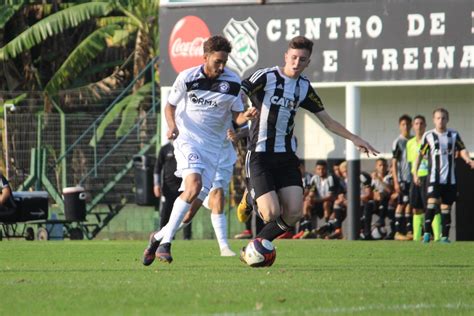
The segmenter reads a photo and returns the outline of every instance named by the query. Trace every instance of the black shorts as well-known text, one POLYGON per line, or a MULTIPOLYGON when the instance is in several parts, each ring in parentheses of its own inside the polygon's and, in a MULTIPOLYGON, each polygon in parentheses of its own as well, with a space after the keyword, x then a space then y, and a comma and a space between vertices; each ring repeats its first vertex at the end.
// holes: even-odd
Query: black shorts
POLYGON ((252 189, 252 197, 256 199, 266 193, 273 191, 277 191, 285 187, 294 186, 298 186, 302 187, 302 177, 299 168, 299 160, 294 153, 271 153, 251 152, 249 159, 248 174, 252 189))
POLYGON ((457 190, 456 185, 448 184, 447 184, 430 183, 427 188, 427 197, 430 198, 441 199, 441 204, 444 204, 451 205, 456 201, 457 195, 457 190))
POLYGON ((410 187, 410 183, 404 181, 400 181, 399 183, 400 187, 400 192, 398 196, 398 204, 408 204, 409 200, 410 187))
POLYGON ((427 198, 426 193, 426 186, 427 178, 429 177, 420 177, 420 185, 415 185, 412 181, 410 188, 410 206, 415 209, 417 209, 424 210, 426 206, 426 202, 427 198))

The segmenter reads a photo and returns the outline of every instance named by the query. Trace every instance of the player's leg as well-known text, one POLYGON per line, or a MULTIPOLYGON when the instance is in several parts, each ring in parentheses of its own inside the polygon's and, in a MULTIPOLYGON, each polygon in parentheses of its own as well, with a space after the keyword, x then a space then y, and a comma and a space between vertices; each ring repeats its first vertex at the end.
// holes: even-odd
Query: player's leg
MULTIPOLYGON (((234 256, 236 255, 230 248, 227 237, 227 221, 226 216, 224 211, 225 201, 225 189, 221 186, 215 186, 213 183, 213 187, 209 195, 209 201, 208 205, 211 210, 211 221, 219 246, 221 256, 234 256)), ((226 184, 222 181, 219 181, 222 182, 224 186, 226 184)))
POLYGON ((398 205, 395 211, 395 234, 394 239, 403 241, 407 240, 405 229, 406 228, 405 221, 405 213, 407 208, 408 200, 408 196, 406 193, 405 187, 406 183, 402 182, 400 184, 401 191, 398 198, 398 205))
POLYGON ((152 232, 149 239, 149 242, 143 253, 143 259, 142 263, 147 266, 153 263, 155 259, 155 253, 160 243, 164 233, 166 225, 167 225, 172 211, 173 205, 175 201, 179 195, 178 191, 176 194, 169 194, 165 195, 162 207, 160 211, 160 230, 156 232, 152 232))
POLYGON ((410 191, 409 195, 410 205, 412 210, 413 216, 413 222, 412 226, 413 230, 413 241, 420 241, 421 239, 425 210, 423 201, 422 200, 422 187, 414 183, 411 183, 410 191))
POLYGON ((451 208, 456 199, 457 191, 455 185, 443 185, 441 192, 441 201, 442 199, 441 208, 441 213, 442 233, 441 242, 445 243, 449 243, 449 235, 451 224, 451 208))
POLYGON ((183 173, 184 190, 174 203, 172 212, 168 223, 165 229, 161 243, 156 252, 156 257, 161 261, 170 263, 172 262, 171 249, 171 242, 177 231, 187 212, 190 210, 192 202, 200 195, 206 195, 207 192, 200 190, 203 188, 202 183, 202 178, 201 174, 202 170, 198 169, 186 169, 183 173))
POLYGON ((387 216, 389 221, 390 229, 390 233, 388 234, 387 235, 385 239, 390 240, 394 239, 395 233, 396 233, 395 228, 395 211, 397 207, 398 199, 398 193, 394 192, 390 196, 387 208, 387 216))
MULTIPOLYGON (((191 207, 187 213, 185 215, 183 220, 179 226, 177 230, 177 232, 181 230, 181 229, 185 229, 190 225, 193 218, 201 206, 203 202, 198 198, 196 198, 191 205, 191 207)), ((166 225, 159 230, 161 231, 156 232, 154 235, 154 239, 160 242, 161 242, 162 239, 164 235, 165 230, 167 229, 166 225)))
MULTIPOLYGON (((289 187, 284 187, 278 190, 278 195, 281 205, 281 215, 275 220, 273 230, 274 234, 280 233, 276 236, 278 236, 282 233, 293 230, 296 223, 300 220, 302 216, 303 198, 303 188, 300 186, 287 186, 289 187)), ((267 224, 264 229, 272 226, 267 224)))
POLYGON ((432 226, 432 222, 436 212, 439 207, 439 203, 440 203, 439 199, 433 197, 429 197, 427 201, 427 206, 425 214, 425 219, 424 228, 425 232, 423 238, 423 242, 425 243, 429 243, 432 235, 433 233, 432 226))

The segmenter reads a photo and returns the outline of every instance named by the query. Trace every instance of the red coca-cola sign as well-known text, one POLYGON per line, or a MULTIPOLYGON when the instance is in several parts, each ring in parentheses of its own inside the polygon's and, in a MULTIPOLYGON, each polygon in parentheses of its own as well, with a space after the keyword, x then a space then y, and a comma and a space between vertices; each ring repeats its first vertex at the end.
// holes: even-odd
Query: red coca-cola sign
POLYGON ((185 69, 201 64, 203 61, 203 44, 205 40, 210 37, 210 32, 205 22, 197 16, 186 16, 179 20, 174 27, 171 34, 169 44, 169 54, 171 63, 176 72, 180 72, 185 69))

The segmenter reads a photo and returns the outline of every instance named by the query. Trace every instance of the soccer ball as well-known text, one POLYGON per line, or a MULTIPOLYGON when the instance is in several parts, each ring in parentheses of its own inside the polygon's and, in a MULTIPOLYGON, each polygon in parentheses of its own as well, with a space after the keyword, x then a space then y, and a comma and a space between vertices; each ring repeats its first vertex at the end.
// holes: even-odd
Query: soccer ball
POLYGON ((276 252, 275 248, 272 243, 268 240, 260 238, 255 239, 250 241, 246 247, 244 253, 244 257, 245 261, 249 266, 254 267, 266 267, 270 266, 274 263, 276 256, 276 252))

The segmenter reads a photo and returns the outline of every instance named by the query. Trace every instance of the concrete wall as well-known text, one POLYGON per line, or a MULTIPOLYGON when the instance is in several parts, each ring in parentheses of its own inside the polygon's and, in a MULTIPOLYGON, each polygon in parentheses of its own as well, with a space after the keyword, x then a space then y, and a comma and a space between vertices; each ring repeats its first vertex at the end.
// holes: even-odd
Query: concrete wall
MULTIPOLYGON (((450 113, 450 121, 448 126, 458 130, 472 156, 474 152, 474 87, 470 85, 446 85, 442 86, 390 87, 379 87, 361 88, 361 135, 375 146, 386 157, 391 157, 391 144, 398 134, 398 117, 405 113, 414 116, 418 114, 425 115, 429 129, 433 127, 431 118, 433 109, 439 106, 445 107, 450 113)), ((312 170, 315 159, 345 158, 345 141, 324 129, 315 116, 304 110, 300 110, 297 115, 295 133, 298 138, 298 155, 307 160, 306 166, 308 170, 312 170)), ((343 124, 345 123, 345 88, 322 88, 318 89, 316 84, 316 90, 322 99, 328 113, 334 118, 343 124)), ((363 162, 363 169, 368 164, 363 162)))

